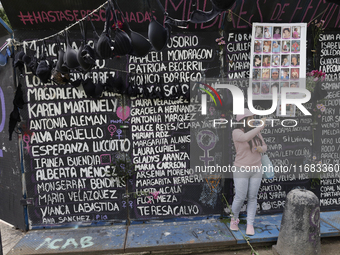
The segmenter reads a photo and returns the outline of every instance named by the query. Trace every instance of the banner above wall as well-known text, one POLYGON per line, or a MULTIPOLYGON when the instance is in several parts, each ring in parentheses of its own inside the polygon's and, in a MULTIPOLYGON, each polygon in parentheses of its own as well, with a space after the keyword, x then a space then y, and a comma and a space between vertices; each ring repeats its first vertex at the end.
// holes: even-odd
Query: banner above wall
MULTIPOLYGON (((247 29, 251 28, 251 23, 255 22, 282 23, 280 22, 295 23, 305 22, 308 23, 316 18, 325 20, 325 27, 339 28, 340 24, 337 16, 340 6, 332 3, 325 3, 324 0, 301 1, 287 0, 283 2, 278 0, 270 1, 262 1, 238 0, 229 8, 224 5, 229 5, 230 1, 210 0, 201 0, 197 1, 187 0, 178 1, 170 0, 160 0, 161 3, 168 15, 176 21, 189 20, 192 12, 199 10, 205 12, 210 12, 213 8, 213 4, 218 8, 223 10, 222 14, 226 12, 228 8, 234 13, 229 20, 225 19, 223 15, 218 15, 206 24, 189 24, 188 31, 199 30, 217 30, 224 27, 226 30, 247 29)), ((64 0, 48 2, 42 0, 38 0, 31 2, 20 0, 2 0, 2 4, 14 30, 60 30, 72 23, 80 19, 106 1, 74 1, 64 0)), ((133 6, 128 1, 118 0, 118 3, 124 12, 124 16, 130 24, 133 30, 141 31, 145 31, 150 21, 149 9, 145 0, 135 0, 133 6)), ((164 14, 158 5, 156 0, 151 0, 152 11, 157 20, 162 24, 164 20, 164 14)), ((99 22, 105 22, 105 9, 98 14, 94 14, 93 20, 99 29, 99 22)))
MULTIPOLYGON (((200 3, 195 4, 185 0, 177 5, 171 0, 152 0, 148 1, 144 0, 135 1, 133 5, 128 5, 124 2, 120 1, 116 1, 123 11, 121 21, 125 21, 129 22, 139 30, 144 30, 152 20, 154 15, 156 21, 162 23, 165 19, 165 15, 168 20, 169 25, 175 25, 177 21, 181 21, 186 26, 190 23, 200 24, 209 22, 213 25, 222 21, 222 17, 218 17, 218 15, 234 5, 235 0, 230 0, 220 3, 216 0, 204 0, 200 3)), ((61 1, 47 4, 41 1, 35 2, 34 4, 20 1, 15 2, 6 0, 2 2, 12 25, 16 29, 23 30, 44 29, 49 30, 52 28, 58 30, 62 29, 72 23, 77 21, 90 13, 101 4, 105 3, 105 1, 101 1, 93 3, 86 1, 79 1, 75 2, 65 1, 61 1), (19 10, 16 6, 20 6, 19 10)), ((94 13, 91 20, 95 22, 105 22, 105 10, 101 10, 97 13, 94 13)))

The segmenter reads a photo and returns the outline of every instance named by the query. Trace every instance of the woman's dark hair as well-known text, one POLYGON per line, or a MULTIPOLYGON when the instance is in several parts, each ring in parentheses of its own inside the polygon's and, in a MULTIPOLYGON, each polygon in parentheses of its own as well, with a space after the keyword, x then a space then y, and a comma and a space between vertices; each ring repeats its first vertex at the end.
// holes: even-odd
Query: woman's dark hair
MULTIPOLYGON (((250 145, 250 150, 252 151, 253 142, 257 147, 258 145, 262 146, 262 141, 258 135, 256 135, 252 140, 248 141, 249 147, 250 145)), ((255 128, 253 127, 249 127, 247 124, 247 122, 245 122, 246 124, 244 128, 243 124, 237 124, 235 125, 235 129, 240 129, 244 131, 244 133, 246 133, 251 130, 255 128)), ((243 120, 247 120, 247 117, 246 117, 242 119, 238 122, 243 122, 243 120)))
POLYGON ((288 28, 284 28, 283 31, 283 33, 286 31, 290 32, 290 29, 288 28))

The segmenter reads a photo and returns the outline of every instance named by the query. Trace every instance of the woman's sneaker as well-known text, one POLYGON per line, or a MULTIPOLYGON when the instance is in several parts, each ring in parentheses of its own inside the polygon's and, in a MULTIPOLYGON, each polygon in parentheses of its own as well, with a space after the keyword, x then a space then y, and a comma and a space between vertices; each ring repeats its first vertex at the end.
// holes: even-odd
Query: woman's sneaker
POLYGON ((239 230, 238 226, 239 222, 239 219, 235 220, 232 216, 230 224, 230 229, 234 231, 238 231, 239 230))

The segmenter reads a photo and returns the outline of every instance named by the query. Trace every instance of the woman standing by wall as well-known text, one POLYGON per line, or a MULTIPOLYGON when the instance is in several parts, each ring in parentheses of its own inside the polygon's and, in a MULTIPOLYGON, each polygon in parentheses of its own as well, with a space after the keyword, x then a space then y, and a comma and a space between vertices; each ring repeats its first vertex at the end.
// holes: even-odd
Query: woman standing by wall
POLYGON ((230 229, 233 230, 238 230, 239 214, 247 196, 247 224, 246 235, 254 235, 254 229, 253 225, 257 207, 257 196, 259 188, 261 184, 262 177, 261 162, 261 154, 267 150, 267 146, 260 132, 265 126, 266 118, 262 118, 263 125, 254 128, 253 114, 251 111, 245 108, 243 115, 237 115, 236 118, 237 122, 243 122, 244 120, 244 125, 241 123, 233 130, 232 136, 236 152, 234 164, 236 168, 236 172, 233 173, 233 177, 235 189, 235 196, 232 205, 232 210, 233 216, 231 220, 230 229))

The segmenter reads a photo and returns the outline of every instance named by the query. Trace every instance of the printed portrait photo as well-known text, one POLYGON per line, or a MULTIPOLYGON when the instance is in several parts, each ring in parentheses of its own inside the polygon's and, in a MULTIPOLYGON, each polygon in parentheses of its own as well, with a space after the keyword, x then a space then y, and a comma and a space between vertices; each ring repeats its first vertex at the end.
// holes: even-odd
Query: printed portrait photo
POLYGON ((290 87, 295 88, 299 88, 299 82, 291 82, 291 83, 290 87))
POLYGON ((291 65, 297 67, 295 66, 299 66, 300 62, 300 55, 298 54, 294 54, 292 55, 291 56, 291 65))
POLYGON ((271 39, 272 37, 272 27, 265 26, 264 29, 264 38, 267 39, 271 39))
POLYGON ((261 26, 256 26, 255 29, 255 38, 259 39, 263 38, 263 27, 261 26))
POLYGON ((291 79, 299 79, 299 68, 292 68, 291 71, 291 79))
POLYGON ((294 117, 295 115, 295 105, 291 104, 287 104, 286 107, 286 113, 287 114, 283 115, 282 110, 282 105, 280 100, 278 103, 277 112, 277 114, 275 115, 280 116, 287 116, 294 117))
POLYGON ((261 69, 253 69, 253 80, 260 80, 261 78, 261 69))
POLYGON ((280 85, 280 91, 281 91, 283 87, 289 88, 290 86, 289 82, 281 82, 280 85))
POLYGON ((281 60, 280 55, 276 54, 278 55, 272 55, 272 67, 279 67, 280 65, 280 58, 281 60))
POLYGON ((256 95, 260 94, 260 82, 253 82, 252 85, 252 91, 254 95, 256 95))
MULTIPOLYGON (((291 88, 299 88, 299 82, 291 82, 290 85, 291 88)), ((298 94, 298 92, 292 92, 289 94, 298 94)))
POLYGON ((271 51, 271 41, 264 41, 263 44, 263 52, 266 53, 270 53, 271 51))
POLYGON ((261 67, 262 62, 261 59, 261 55, 255 55, 254 57, 253 66, 256 67, 261 67))
POLYGON ((262 69, 262 79, 265 80, 269 80, 270 78, 270 69, 268 68, 264 68, 266 69, 262 69))
POLYGON ((292 40, 291 52, 292 51, 294 53, 300 52, 300 41, 296 40, 292 40))
POLYGON ((286 115, 284 116, 295 116, 295 105, 293 104, 287 104, 286 107, 286 115))
POLYGON ((265 82, 261 84, 261 94, 269 94, 270 87, 268 86, 270 86, 269 83, 265 82))
POLYGON ((292 38, 295 39, 299 39, 301 36, 301 27, 297 26, 296 26, 292 28, 292 38))
MULTIPOLYGON (((289 69, 288 68, 285 68, 281 69, 281 79, 284 80, 288 80, 289 78, 289 69)), ((289 84, 288 82, 288 86, 289 88, 289 84)))
POLYGON ((289 67, 290 65, 290 55, 282 55, 281 58, 281 66, 284 67, 289 67))
POLYGON ((272 42, 272 52, 275 53, 280 53, 281 51, 281 41, 275 40, 272 42))
POLYGON ((271 63, 271 55, 263 55, 263 59, 262 64, 263 67, 270 67, 271 63))
POLYGON ((279 80, 279 69, 278 68, 275 68, 271 69, 271 79, 275 81, 278 80, 279 80))
POLYGON ((254 52, 257 53, 261 53, 262 51, 262 41, 258 40, 255 40, 254 45, 254 52))
POLYGON ((282 52, 285 53, 289 53, 290 51, 290 41, 285 41, 287 40, 283 41, 282 42, 282 52))
POLYGON ((281 39, 281 27, 274 27, 273 30, 273 39, 281 39))
POLYGON ((291 28, 289 27, 283 27, 282 32, 282 38, 285 39, 290 39, 291 37, 291 28))
POLYGON ((278 95, 279 93, 279 83, 277 82, 273 82, 275 83, 272 83, 270 90, 270 94, 272 94, 275 89, 277 92, 278 95))

